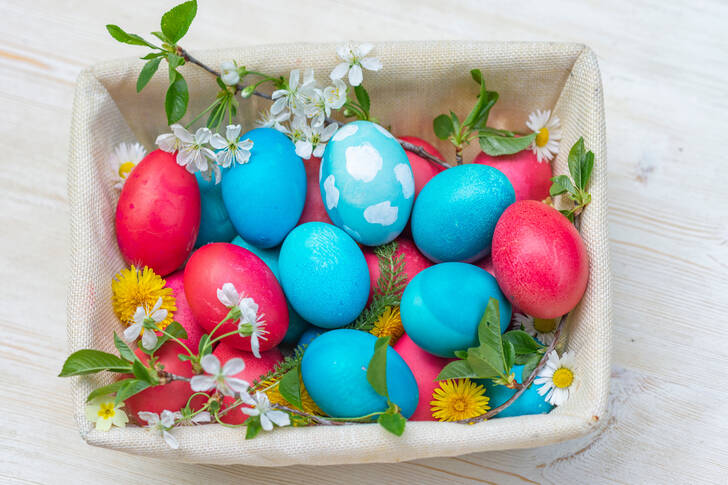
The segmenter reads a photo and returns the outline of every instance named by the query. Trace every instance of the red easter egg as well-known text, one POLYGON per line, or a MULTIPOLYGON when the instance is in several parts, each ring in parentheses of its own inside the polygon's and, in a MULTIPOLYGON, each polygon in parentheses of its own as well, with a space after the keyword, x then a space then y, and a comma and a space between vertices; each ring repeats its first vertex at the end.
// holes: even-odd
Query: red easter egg
POLYGON ((321 159, 313 156, 308 160, 303 160, 306 173, 307 184, 305 201, 303 211, 297 225, 300 225, 309 222, 315 221, 333 224, 326 211, 322 197, 319 182, 321 159))
MULTIPOLYGON (((267 265, 256 255, 244 248, 228 243, 212 243, 203 246, 193 253, 184 269, 184 290, 191 310, 197 321, 207 333, 211 332, 214 328, 229 312, 228 308, 218 300, 217 291, 226 283, 232 283, 239 294, 253 299, 258 306, 257 315, 265 322, 264 329, 269 333, 265 335, 266 340, 259 340, 260 351, 264 351, 273 348, 281 342, 288 328, 288 311, 285 296, 276 278, 267 265)), ((226 339, 227 344, 242 350, 250 351, 250 337, 234 335, 226 339)), ((236 331, 239 321, 227 321, 218 329, 213 337, 236 331)))
MULTIPOLYGON (((414 178, 415 186, 415 197, 417 196, 424 185, 432 178, 440 172, 444 170, 444 167, 430 161, 412 152, 404 150, 410 162, 414 178)), ((442 160, 443 158, 439 151, 433 145, 422 139, 410 136, 401 136, 399 139, 421 147, 431 155, 436 157, 442 160)))
MULTIPOLYGON (((398 246, 395 255, 404 255, 404 264, 406 276, 406 282, 409 283, 415 275, 424 269, 434 264, 422 254, 411 240, 401 237, 396 240, 398 246)), ((380 276, 379 261, 374 251, 368 248, 364 248, 363 251, 369 270, 370 276, 370 301, 373 294, 377 287, 377 283, 380 276)))
POLYGON ((477 261, 472 263, 474 265, 479 267, 483 269, 493 276, 495 276, 491 257, 489 255, 477 261))
POLYGON ((194 353, 198 351, 200 339, 204 333, 203 329, 196 320, 191 310, 186 298, 183 281, 184 275, 184 271, 178 271, 166 277, 166 286, 172 288, 176 303, 177 310, 174 313, 174 320, 181 324, 187 333, 188 337, 182 340, 194 353))
MULTIPOLYGON (((231 346, 224 340, 216 348, 213 353, 219 360, 222 367, 227 361, 233 358, 241 358, 245 361, 245 366, 244 370, 234 376, 235 377, 246 381, 251 384, 255 380, 261 376, 273 370, 274 366, 284 358, 281 352, 276 348, 261 353, 261 358, 255 358, 250 353, 242 351, 231 346)), ((219 419, 224 422, 230 424, 240 424, 246 420, 248 415, 242 412, 238 406, 219 419)), ((222 406, 223 410, 234 402, 235 398, 231 396, 224 396, 222 406)))
POLYGON ((543 203, 535 201, 519 201, 507 208, 499 219, 493 236, 492 259, 496 278, 503 292, 512 303, 528 315, 546 319, 562 316, 574 308, 582 297, 587 286, 589 263, 586 248, 578 232, 570 221, 555 209, 543 203))
POLYGON ((417 421, 434 421, 430 409, 430 403, 434 390, 440 385, 435 379, 440 372, 447 364, 456 359, 449 359, 436 356, 425 351, 419 347, 405 334, 396 343, 393 348, 405 361, 414 375, 419 391, 419 401, 417 407, 410 420, 417 421))
POLYGON ((547 161, 539 162, 535 154, 529 148, 515 154, 495 157, 480 152, 473 162, 493 167, 504 173, 514 188, 516 200, 543 200, 548 197, 552 174, 551 167, 547 161))
POLYGON ((121 192, 117 206, 115 223, 118 246, 127 264, 134 264, 141 267, 146 265, 162 276, 169 274, 182 265, 192 251, 199 230, 201 209, 199 189, 195 177, 177 164, 174 155, 160 150, 155 150, 150 153, 136 166, 127 179, 121 192))

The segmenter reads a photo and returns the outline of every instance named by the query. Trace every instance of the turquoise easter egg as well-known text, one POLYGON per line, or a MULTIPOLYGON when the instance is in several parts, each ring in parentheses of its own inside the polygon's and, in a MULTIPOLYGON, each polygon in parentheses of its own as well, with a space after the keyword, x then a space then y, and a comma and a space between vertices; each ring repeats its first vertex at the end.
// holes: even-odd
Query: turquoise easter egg
POLYGON ((364 308, 368 299, 370 282, 368 267, 362 251, 353 239, 341 229, 329 224, 318 222, 309 222, 296 227, 286 238, 281 247, 279 259, 279 270, 280 282, 291 305, 306 321, 323 328, 337 328, 354 321, 364 308))
MULTIPOLYGON (((260 258, 268 267, 280 283, 278 265, 279 251, 278 247, 266 249, 257 248, 237 235, 232 241, 233 244, 247 249, 260 258)), ((296 343, 305 329, 309 326, 293 308, 288 301, 289 323, 288 329, 281 343, 288 345, 296 343)))
POLYGON ((497 221, 505 209, 515 201, 515 192, 507 177, 497 169, 479 164, 468 164, 450 168, 436 175, 422 189, 413 208, 411 226, 413 238, 420 251, 435 262, 459 261, 472 262, 490 254, 493 235, 497 221))
MULTIPOLYGON (((532 384, 523 394, 505 409, 495 416, 494 418, 526 415, 543 414, 548 412, 554 407, 546 401, 544 397, 538 394, 538 386, 532 384)), ((490 379, 485 380, 478 380, 478 383, 483 384, 485 388, 485 393, 489 398, 489 406, 492 409, 503 404, 515 394, 516 390, 500 385, 494 384, 490 379)), ((523 382, 522 377, 523 365, 514 365, 511 371, 515 373, 516 380, 519 384, 523 382)))
POLYGON ((413 278, 406 288, 401 299, 400 311, 402 323, 407 334, 419 347, 435 355, 453 358, 455 350, 464 350, 478 345, 477 329, 490 298, 495 298, 499 304, 501 333, 507 329, 511 319, 511 305, 501 291, 494 277, 479 267, 465 263, 450 262, 437 264, 421 271, 413 278))
POLYGON ((319 183, 326 210, 333 223, 343 229, 357 241, 365 245, 375 246, 387 243, 396 238, 406 226, 413 205, 415 186, 411 167, 405 151, 389 132, 377 124, 367 121, 354 121, 343 126, 335 133, 327 145, 321 162, 319 183))
POLYGON ((302 213, 306 192, 306 174, 302 160, 296 155, 294 144, 283 134, 271 128, 257 128, 246 133, 240 138, 252 140, 253 144, 249 161, 244 164, 236 164, 225 172, 222 182, 222 197, 231 221, 238 234, 252 245, 262 248, 269 248, 279 245, 288 233, 296 224, 302 213))
POLYGON ((195 244, 195 249, 211 242, 228 242, 237 234, 231 222, 224 204, 222 196, 222 188, 221 184, 215 184, 214 178, 206 181, 198 171, 195 175, 200 192, 201 200, 201 215, 199 232, 195 244))
POLYGON ((308 345, 316 338, 322 334, 328 331, 328 329, 325 329, 311 325, 302 333, 296 345, 300 347, 308 345))
MULTIPOLYGON (((366 332, 348 329, 339 329, 324 333, 313 340, 306 349, 301 364, 301 372, 304 385, 315 403, 327 414, 334 417, 351 417, 362 416, 387 409, 387 400, 373 389, 367 379, 367 369, 374 352, 376 337, 366 332)), ((390 400, 399 406, 403 415, 410 418, 417 406, 419 397, 417 385, 414 375, 406 363, 393 348, 387 347, 386 377, 390 400)))

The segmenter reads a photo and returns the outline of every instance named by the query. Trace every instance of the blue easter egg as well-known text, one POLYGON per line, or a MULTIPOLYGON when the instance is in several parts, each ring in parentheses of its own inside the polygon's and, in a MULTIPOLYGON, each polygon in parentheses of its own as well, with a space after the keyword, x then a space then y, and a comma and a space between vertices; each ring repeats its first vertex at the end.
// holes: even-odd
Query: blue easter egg
POLYGON ((230 220, 222 198, 222 189, 221 184, 215 184, 214 178, 207 182, 198 171, 195 175, 200 192, 201 200, 201 215, 199 231, 195 244, 195 249, 211 242, 227 242, 235 236, 236 232, 230 220))
MULTIPOLYGON (((301 364, 301 372, 304 385, 314 402, 327 414, 334 417, 352 417, 361 416, 388 409, 387 400, 373 389, 367 379, 367 369, 374 352, 374 345, 377 338, 366 332, 348 329, 339 329, 324 333, 311 342, 305 351, 301 364)), ((419 397, 417 384, 414 376, 407 364, 395 350, 390 347, 387 350, 386 368, 387 386, 391 401, 399 406, 404 416, 410 417, 417 406, 419 397)))
POLYGON ((493 235, 497 221, 505 209, 515 201, 515 192, 510 182, 504 174, 495 168, 478 164, 468 164, 450 168, 439 173, 428 182, 419 193, 412 214, 411 228, 414 241, 422 253, 435 262, 458 261, 472 262, 490 254, 493 235))
POLYGON ((316 337, 330 330, 314 326, 309 326, 301 335, 296 346, 300 346, 298 347, 309 345, 316 337))
MULTIPOLYGON (((546 401, 544 396, 538 394, 538 386, 532 384, 523 394, 505 409, 493 418, 540 414, 548 412, 554 407, 546 401)), ((492 409, 504 403, 514 395, 517 390, 500 385, 495 384, 489 379, 485 380, 478 380, 478 383, 483 384, 485 388, 485 393, 489 398, 488 406, 492 409)), ((514 365, 511 371, 515 373, 516 380, 519 384, 523 382, 522 377, 523 365, 514 365)))
POLYGON ((362 251, 353 239, 341 229, 329 224, 318 222, 309 222, 296 227, 286 238, 280 250, 279 263, 280 283, 291 305, 306 321, 323 328, 337 328, 354 321, 364 308, 369 295, 370 283, 368 267, 362 251))
POLYGON ((407 286, 401 300, 400 311, 402 323, 407 334, 419 347, 435 355, 443 357, 454 357, 455 350, 463 350, 479 345, 477 329, 491 297, 497 299, 499 303, 501 333, 507 329, 511 319, 511 305, 501 291, 494 277, 484 270, 471 264, 452 262, 438 264, 425 269, 418 273, 407 286))
POLYGON ((226 171, 222 181, 222 194, 224 203, 233 225, 240 236, 254 246, 262 248, 278 246, 288 233, 298 222, 304 206, 306 191, 306 175, 302 160, 296 155, 294 144, 283 134, 271 128, 258 128, 248 132, 241 137, 249 139, 254 143, 249 161, 244 164, 236 164, 226 171))
POLYGON ((365 245, 376 246, 392 241, 400 234, 407 224, 414 200, 414 180, 410 163, 402 147, 389 132, 377 124, 367 121, 354 121, 343 126, 335 133, 326 147, 321 164, 319 181, 323 201, 328 214, 334 224, 343 229, 357 241, 365 245))

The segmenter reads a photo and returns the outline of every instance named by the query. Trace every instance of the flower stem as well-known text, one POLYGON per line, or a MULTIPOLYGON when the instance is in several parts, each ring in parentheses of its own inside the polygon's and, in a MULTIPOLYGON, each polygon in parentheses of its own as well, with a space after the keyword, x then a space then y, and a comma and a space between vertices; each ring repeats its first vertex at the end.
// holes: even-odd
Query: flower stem
POLYGON ((226 333, 209 341, 208 344, 211 345, 229 336, 230 336, 238 334, 240 333, 236 329, 236 331, 226 333))
POLYGON ((220 101, 216 98, 214 102, 196 116, 186 125, 185 124, 185 129, 188 129, 205 114, 215 107, 218 103, 220 101))
POLYGON ((431 162, 439 165, 445 168, 450 168, 451 166, 447 163, 440 159, 432 155, 420 146, 399 139, 397 140, 404 149, 408 151, 412 152, 425 159, 431 162))

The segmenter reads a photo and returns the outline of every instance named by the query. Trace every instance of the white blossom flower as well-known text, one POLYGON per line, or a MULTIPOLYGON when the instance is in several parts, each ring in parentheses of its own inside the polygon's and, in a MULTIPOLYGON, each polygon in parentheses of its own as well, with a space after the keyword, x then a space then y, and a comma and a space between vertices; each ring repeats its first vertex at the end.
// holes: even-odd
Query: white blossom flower
POLYGON ((177 439, 171 434, 170 429, 175 425, 175 420, 181 418, 181 413, 167 410, 163 410, 161 416, 155 413, 142 411, 138 413, 139 418, 148 423, 145 427, 153 431, 158 431, 170 448, 177 449, 179 446, 177 439))
POLYGON ((316 89, 309 102, 306 106, 305 113, 308 118, 312 118, 312 126, 318 126, 324 124, 326 118, 330 116, 332 109, 339 109, 345 104, 347 97, 347 88, 345 84, 342 80, 338 79, 333 81, 334 86, 327 86, 324 90, 316 89))
POLYGON ((234 377, 245 369, 244 359, 238 358, 229 359, 221 369, 220 360, 214 355, 208 354, 201 359, 200 363, 206 374, 202 375, 196 375, 191 378, 190 384, 193 391, 198 392, 204 392, 214 388, 224 395, 229 396, 233 396, 239 393, 247 393, 250 384, 247 381, 234 377))
POLYGON ((109 158, 109 163, 112 168, 116 182, 114 187, 118 189, 122 188, 127 178, 135 167, 146 155, 146 151, 142 145, 138 143, 121 143, 114 148, 109 158))
POLYGON ((529 115, 529 118, 526 124, 537 135, 531 146, 532 151, 536 154, 539 162, 545 161, 550 161, 559 153, 559 146, 562 134, 560 127, 560 122, 557 116, 552 116, 550 110, 543 111, 537 110, 529 115))
POLYGON ((217 162, 221 167, 226 168, 237 163, 242 164, 247 163, 250 157, 250 151, 253 147, 253 143, 250 139, 240 140, 241 125, 237 125, 228 125, 226 128, 226 135, 224 137, 218 133, 213 134, 210 140, 211 147, 217 149, 216 156, 217 162))
POLYGON ((568 400, 570 393, 570 389, 574 386, 575 376, 572 368, 573 364, 573 358, 566 352, 560 358, 556 351, 552 351, 549 355, 546 364, 534 381, 534 385, 540 385, 538 392, 541 396, 546 395, 545 399, 554 406, 559 406, 564 404, 568 400))
POLYGON ((319 158, 323 155, 327 141, 331 138, 338 128, 338 124, 335 122, 331 123, 327 126, 322 125, 318 126, 310 126, 304 119, 303 123, 297 122, 294 118, 294 123, 296 123, 296 128, 300 129, 301 135, 300 139, 295 141, 295 150, 297 155, 304 159, 310 159, 311 155, 319 158))
POLYGON ((108 431, 113 425, 122 428, 128 423, 128 418, 125 412, 120 408, 124 406, 123 402, 115 406, 115 399, 109 395, 96 398, 86 405, 85 412, 87 419, 95 424, 95 429, 102 431, 108 431))
POLYGON ((525 332, 535 337, 544 345, 548 346, 554 341, 554 333, 561 318, 553 319, 541 319, 520 313, 515 313, 513 318, 518 325, 522 325, 525 332))
POLYGON ((295 114, 302 114, 306 104, 313 93, 315 87, 314 71, 310 69, 304 72, 303 82, 299 85, 300 75, 300 71, 297 69, 291 71, 288 86, 284 89, 279 89, 273 92, 271 96, 274 102, 269 111, 274 115, 281 113, 286 108, 295 114))
POLYGON ((148 350, 153 349, 157 343, 157 336, 155 331, 150 329, 144 330, 145 323, 152 323, 157 324, 166 319, 168 313, 166 309, 160 309, 162 303, 162 299, 160 296, 152 309, 148 311, 142 306, 138 306, 133 317, 134 323, 124 330, 124 338, 127 342, 131 342, 137 339, 141 332, 142 335, 142 346, 148 350))
POLYGON ((368 43, 357 46, 349 44, 337 48, 337 56, 343 61, 334 68, 330 75, 331 80, 342 79, 348 72, 348 79, 351 86, 356 86, 360 85, 363 79, 363 73, 362 68, 373 71, 378 71, 382 69, 382 63, 377 57, 366 57, 372 50, 375 45, 368 43))
POLYGON ((170 126, 172 133, 161 134, 157 137, 155 143, 161 150, 170 153, 175 153, 181 146, 182 142, 180 136, 188 137, 187 135, 191 136, 187 130, 181 125, 177 123, 170 126))
POLYGON ((233 320, 239 320, 238 329, 240 335, 244 338, 250 337, 251 351, 256 358, 261 358, 260 351, 260 344, 259 340, 268 340, 265 336, 269 333, 265 328, 264 314, 258 314, 259 305, 251 298, 247 297, 243 294, 239 294, 234 285, 230 282, 223 284, 222 288, 217 289, 217 294, 218 300, 230 310, 233 320))
POLYGON ((258 391, 253 398, 248 399, 243 399, 246 403, 252 406, 251 408, 245 407, 241 407, 242 412, 251 416, 259 416, 262 428, 266 431, 271 431, 274 424, 281 427, 290 425, 290 416, 286 413, 282 411, 273 409, 268 397, 265 393, 258 391))
POLYGON ((284 133, 288 133, 289 130, 282 124, 290 119, 290 112, 286 110, 274 115, 268 110, 261 113, 256 123, 257 127, 272 128, 284 133))
POLYGON ((191 174, 199 170, 204 175, 209 175, 216 165, 209 162, 216 160, 215 153, 209 148, 205 146, 209 141, 212 135, 211 131, 206 127, 199 128, 193 135, 185 129, 181 127, 175 131, 175 135, 180 139, 180 145, 176 159, 178 164, 185 167, 191 174))
POLYGON ((229 86, 233 86, 237 85, 240 80, 240 76, 239 74, 237 65, 232 61, 226 61, 221 64, 221 73, 220 77, 224 84, 229 86))

